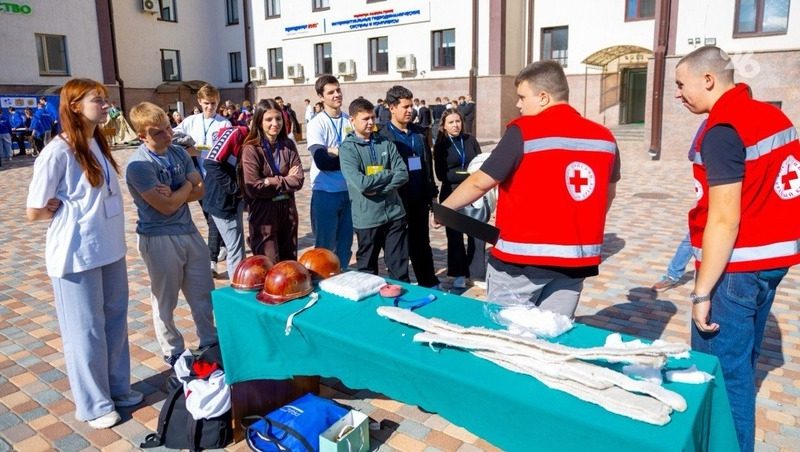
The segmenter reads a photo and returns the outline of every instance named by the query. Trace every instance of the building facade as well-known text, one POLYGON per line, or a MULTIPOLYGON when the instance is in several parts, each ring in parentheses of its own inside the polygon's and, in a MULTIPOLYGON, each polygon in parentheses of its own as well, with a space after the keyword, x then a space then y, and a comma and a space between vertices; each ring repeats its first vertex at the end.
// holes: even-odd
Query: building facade
POLYGON ((280 95, 302 115, 303 99, 318 101, 313 85, 318 74, 333 73, 341 81, 346 103, 360 95, 375 102, 393 85, 402 84, 430 104, 437 97, 473 96, 477 105, 476 133, 480 139, 499 139, 510 119, 517 115, 514 77, 523 66, 541 59, 555 59, 563 64, 570 84, 570 103, 587 117, 613 128, 630 123, 644 131, 644 148, 657 158, 681 158, 700 118, 690 115, 674 97, 674 68, 680 58, 701 45, 716 44, 730 53, 737 68, 737 79, 751 85, 757 98, 777 103, 796 123, 800 120, 800 93, 794 85, 800 70, 800 8, 790 8, 790 0, 291 0, 78 0, 73 2, 21 0, 0 6, 4 52, 0 53, 0 92, 53 92, 70 77, 85 76, 102 80, 127 108, 145 99, 171 109, 183 103, 190 111, 198 88, 207 81, 222 89, 222 99, 236 102, 280 95))

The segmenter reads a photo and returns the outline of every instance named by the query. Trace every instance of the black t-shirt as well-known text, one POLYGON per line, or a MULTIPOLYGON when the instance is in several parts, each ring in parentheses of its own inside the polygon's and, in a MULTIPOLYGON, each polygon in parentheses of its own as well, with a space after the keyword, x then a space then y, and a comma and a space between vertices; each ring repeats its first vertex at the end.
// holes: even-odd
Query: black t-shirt
POLYGON ((717 125, 708 130, 703 139, 701 150, 701 155, 707 174, 708 186, 724 185, 743 181, 746 156, 745 146, 735 129, 727 125, 717 125))
MULTIPOLYGON (((520 128, 516 126, 510 126, 496 147, 481 167, 481 171, 498 181, 503 182, 516 170, 520 163, 524 154, 523 149, 524 145, 520 128)), ((503 262, 498 259, 489 260, 496 269, 513 275, 518 274, 525 274, 529 276, 538 275, 542 272, 537 269, 549 272, 555 272, 571 278, 578 278, 594 276, 598 275, 598 266, 574 267, 526 266, 503 262), (526 267, 531 269, 526 271, 526 267)), ((614 184, 621 179, 620 168, 620 156, 617 148, 610 181, 614 184)))

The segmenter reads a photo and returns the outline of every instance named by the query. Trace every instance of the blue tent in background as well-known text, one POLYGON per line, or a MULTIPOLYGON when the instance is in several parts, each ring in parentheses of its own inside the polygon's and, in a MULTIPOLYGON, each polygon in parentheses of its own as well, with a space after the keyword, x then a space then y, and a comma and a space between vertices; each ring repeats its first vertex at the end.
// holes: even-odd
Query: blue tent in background
MULTIPOLYGON (((46 98, 48 106, 48 112, 54 120, 58 117, 58 111, 60 100, 60 95, 24 94, 0 93, 0 107, 4 113, 8 113, 8 107, 14 107, 18 114, 24 115, 24 108, 30 108, 35 111, 38 106, 38 101, 41 96, 46 98)), ((19 149, 15 140, 12 144, 12 149, 19 149)))

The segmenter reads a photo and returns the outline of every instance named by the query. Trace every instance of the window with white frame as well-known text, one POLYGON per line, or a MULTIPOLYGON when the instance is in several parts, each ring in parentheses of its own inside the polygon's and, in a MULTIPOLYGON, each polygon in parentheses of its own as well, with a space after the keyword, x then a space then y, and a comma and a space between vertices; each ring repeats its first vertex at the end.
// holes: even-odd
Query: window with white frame
POLYGON ((226 0, 226 25, 235 25, 239 24, 239 13, 238 4, 239 0, 226 0))
POLYGON ((230 52, 229 55, 230 77, 230 82, 241 82, 242 80, 241 56, 241 52, 230 52))
POLYGON ((388 37, 381 37, 371 38, 368 40, 369 54, 369 74, 383 74, 388 73, 388 37))
POLYGON ((180 53, 179 50, 167 49, 161 49, 161 57, 162 79, 164 81, 181 81, 180 53))
POLYGON ((325 74, 332 74, 332 53, 331 42, 325 43, 315 44, 315 75, 318 76, 325 74))
POLYGON ((736 5, 735 27, 734 36, 770 35, 778 34, 786 34, 788 29, 789 11, 790 0, 737 0, 736 5))
POLYGON ((40 75, 69 75, 69 70, 67 54, 66 37, 62 35, 39 34, 35 34, 37 46, 37 52, 40 75))
POLYGON ((568 26, 560 27, 542 28, 541 60, 555 60, 563 67, 567 67, 568 61, 568 26))
POLYGON ((280 8, 280 0, 265 0, 265 15, 266 19, 275 18, 280 17, 281 13, 280 8))
POLYGON ((269 78, 270 79, 280 79, 284 78, 283 71, 283 63, 282 48, 272 48, 268 50, 269 78))

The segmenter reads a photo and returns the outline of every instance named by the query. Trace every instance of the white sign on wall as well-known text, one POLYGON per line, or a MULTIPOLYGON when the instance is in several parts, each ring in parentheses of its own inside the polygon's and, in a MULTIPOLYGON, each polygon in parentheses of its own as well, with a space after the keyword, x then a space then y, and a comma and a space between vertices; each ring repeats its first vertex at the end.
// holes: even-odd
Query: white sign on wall
POLYGON ((37 108, 37 97, 21 97, 0 97, 0 107, 5 108, 11 107, 18 108, 26 108, 24 107, 37 108))
POLYGON ((284 28, 284 39, 290 39, 320 35, 355 31, 430 21, 430 6, 428 1, 415 2, 404 2, 403 9, 382 9, 370 11, 360 11, 348 16, 324 17, 321 22, 306 23, 288 26, 284 28))

